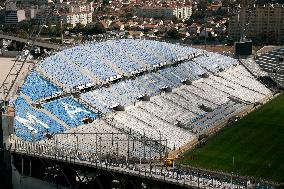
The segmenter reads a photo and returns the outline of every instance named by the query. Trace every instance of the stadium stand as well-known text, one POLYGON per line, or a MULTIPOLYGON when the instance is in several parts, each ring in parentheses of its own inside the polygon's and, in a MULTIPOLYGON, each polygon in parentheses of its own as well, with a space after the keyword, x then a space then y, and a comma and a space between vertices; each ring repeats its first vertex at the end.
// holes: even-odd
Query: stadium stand
POLYGON ((69 62, 68 62, 62 58, 59 54, 46 58, 43 62, 41 62, 38 66, 50 76, 67 87, 68 88, 74 88, 74 87, 90 83, 92 83, 92 80, 87 76, 82 73, 79 69, 69 62))
POLYGON ((80 125, 84 124, 83 121, 85 119, 96 119, 96 115, 89 110, 88 110, 81 104, 71 97, 66 97, 60 99, 49 102, 42 105, 45 109, 49 111, 57 117, 59 118, 71 127, 76 127, 80 125))
POLYGON ((108 65, 103 63, 96 55, 95 53, 90 53, 83 49, 82 47, 78 46, 79 47, 74 47, 66 50, 64 53, 65 56, 76 63, 80 66, 91 71, 94 75, 102 80, 109 81, 107 80, 112 80, 119 75, 113 68, 108 65))
POLYGON ((264 53, 259 55, 255 57, 255 61, 263 71, 267 72, 270 77, 281 87, 283 88, 284 86, 284 60, 283 62, 284 56, 284 48, 279 48, 277 49, 272 50, 274 51, 264 53))
POLYGON ((19 97, 18 97, 15 103, 15 107, 22 107, 20 108, 16 108, 15 114, 15 131, 16 135, 27 141, 36 141, 44 138, 45 133, 49 133, 53 134, 54 133, 62 132, 66 129, 63 126, 58 123, 53 119, 47 115, 37 110, 33 107, 21 96, 19 97))
POLYGON ((28 96, 34 101, 61 93, 62 91, 60 88, 54 85, 48 81, 46 80, 40 75, 36 72, 31 72, 26 79, 26 81, 22 87, 22 92, 28 96))
MULTIPOLYGON (((127 134, 121 134, 117 128, 111 126, 102 120, 96 120, 96 124, 83 125, 73 129, 66 131, 66 133, 61 135, 57 135, 55 140, 52 142, 56 141, 58 148, 71 149, 78 148, 82 152, 86 152, 97 153, 104 156, 113 152, 120 156, 125 156, 129 155, 135 157, 150 158, 150 145, 143 145, 143 142, 132 138, 129 139, 127 134), (128 150, 126 147, 128 142, 128 138, 131 144, 129 151, 130 154, 128 154, 128 150), (74 135, 75 132, 78 135, 74 135), (91 134, 95 132, 97 134, 91 134)), ((152 144, 151 149, 151 153, 152 157, 158 157, 159 155, 158 146, 152 144)), ((39 143, 42 144, 48 144, 44 140, 39 143)))
MULTIPOLYGON (((254 76, 258 78, 260 77, 264 77, 268 75, 265 71, 261 70, 261 68, 260 67, 252 57, 250 57, 246 59, 240 59, 240 61, 244 67, 246 67, 254 76)), ((247 76, 250 77, 250 75, 247 76)))
MULTIPOLYGON (((34 70, 27 77, 20 91, 20 95, 15 103, 16 115, 15 131, 17 136, 23 140, 32 141, 48 142, 45 137, 46 133, 56 136, 60 145, 69 148, 73 148, 75 139, 59 133, 81 133, 104 132, 113 133, 120 131, 133 134, 133 138, 142 137, 155 140, 166 140, 167 144, 162 146, 171 150, 182 147, 195 140, 202 134, 215 127, 220 122, 228 119, 244 109, 249 104, 257 103, 271 95, 271 91, 263 85, 243 66, 235 59, 222 55, 175 44, 148 40, 122 39, 95 43, 90 43, 64 50, 49 57, 40 62, 34 70)), ((155 157, 161 146, 149 144, 143 146, 140 140, 131 151, 133 156, 155 157)), ((81 151, 93 150, 98 151, 98 145, 94 145, 94 136, 79 138, 81 151)), ((123 142, 116 147, 108 134, 100 146, 109 146, 110 151, 119 148, 122 154, 129 154, 123 142)), ((126 136, 115 136, 121 141, 125 140, 126 136)))

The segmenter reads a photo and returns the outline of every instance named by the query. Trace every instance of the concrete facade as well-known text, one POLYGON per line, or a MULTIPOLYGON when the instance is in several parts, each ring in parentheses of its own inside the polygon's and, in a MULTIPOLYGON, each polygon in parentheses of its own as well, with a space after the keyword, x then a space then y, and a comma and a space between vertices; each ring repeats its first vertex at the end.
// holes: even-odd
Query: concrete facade
POLYGON ((177 7, 162 7, 156 6, 158 7, 143 7, 138 9, 137 14, 137 15, 141 17, 152 18, 162 18, 171 19, 175 17, 181 19, 186 19, 190 17, 192 13, 192 8, 191 6, 177 7))
POLYGON ((242 10, 231 18, 229 24, 229 36, 235 40, 239 40, 241 36, 242 31, 248 21, 249 24, 245 33, 246 37, 251 39, 256 38, 262 39, 260 38, 268 37, 275 41, 282 40, 284 33, 284 5, 266 5, 264 6, 257 6, 253 12, 252 10, 251 16, 247 10, 242 10))

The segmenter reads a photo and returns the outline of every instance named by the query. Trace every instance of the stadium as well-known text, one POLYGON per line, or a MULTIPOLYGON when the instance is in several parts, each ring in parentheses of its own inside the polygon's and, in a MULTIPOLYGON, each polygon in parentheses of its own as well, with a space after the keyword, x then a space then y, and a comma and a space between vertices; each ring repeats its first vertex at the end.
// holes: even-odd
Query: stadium
MULTIPOLYGON (((186 187, 197 188, 245 188, 249 185, 246 179, 232 180, 210 175, 206 173, 198 174, 189 171, 177 172, 173 169, 168 170, 159 169, 159 163, 181 157, 184 152, 192 149, 204 139, 212 135, 231 122, 235 121, 271 100, 275 94, 275 89, 281 87, 282 78, 278 76, 279 70, 265 68, 261 61, 264 55, 255 59, 239 60, 227 56, 177 44, 148 40, 120 39, 91 43, 87 43, 54 53, 38 62, 22 81, 16 95, 10 98, 8 109, 14 113, 12 126, 10 126, 7 139, 11 150, 17 153, 50 158, 54 160, 67 161, 74 159, 75 164, 84 163, 104 167, 113 171, 123 171, 127 174, 135 174, 153 178, 186 187), (259 78, 258 74, 273 75, 272 79, 276 82, 275 88, 259 78), (118 161, 112 162, 113 156, 118 161)), ((283 54, 283 49, 278 50, 280 58, 274 61, 279 62, 283 54)))

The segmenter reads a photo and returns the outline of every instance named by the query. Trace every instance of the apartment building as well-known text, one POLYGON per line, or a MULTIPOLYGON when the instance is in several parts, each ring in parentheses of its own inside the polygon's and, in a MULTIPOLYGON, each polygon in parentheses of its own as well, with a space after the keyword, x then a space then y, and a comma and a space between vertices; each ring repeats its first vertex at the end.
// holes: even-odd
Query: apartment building
POLYGON ((62 13, 61 18, 64 24, 71 24, 72 26, 76 26, 76 24, 80 23, 84 25, 88 25, 87 24, 92 22, 92 12, 74 12, 72 13, 63 14, 62 13))
POLYGON ((5 6, 5 9, 2 14, 2 20, 4 20, 4 24, 9 25, 13 25, 17 24, 22 21, 26 19, 25 15, 25 11, 23 10, 18 10, 17 5, 16 7, 16 2, 12 1, 8 1, 5 6))
MULTIPOLYGON (((70 24, 73 26, 77 26, 75 25, 79 23, 81 24, 86 25, 92 22, 92 15, 94 10, 93 7, 93 3, 91 2, 83 2, 85 3, 79 2, 72 2, 68 1, 57 5, 57 7, 53 14, 48 17, 48 22, 55 23, 55 24, 60 22, 61 20, 63 24, 70 24)), ((37 16, 38 19, 43 19, 42 13, 38 13, 37 16)))
POLYGON ((249 23, 245 32, 246 38, 259 40, 267 38, 274 41, 279 41, 283 40, 284 36, 284 5, 274 4, 267 5, 261 6, 256 6, 250 15, 248 10, 242 10, 237 14, 232 17, 229 22, 229 36, 235 40, 239 40, 241 36, 243 30, 248 22, 249 23))
POLYGON ((171 19, 175 17, 179 19, 186 19, 190 17, 192 13, 192 7, 190 6, 183 6, 167 7, 159 6, 155 6, 153 7, 142 7, 137 10, 137 16, 147 18, 160 18, 171 19))

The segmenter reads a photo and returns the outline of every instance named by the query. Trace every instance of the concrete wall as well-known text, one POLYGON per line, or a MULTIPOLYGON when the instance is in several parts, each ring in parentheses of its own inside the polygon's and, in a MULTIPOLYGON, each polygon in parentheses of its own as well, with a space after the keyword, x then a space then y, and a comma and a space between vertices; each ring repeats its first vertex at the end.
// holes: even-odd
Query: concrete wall
POLYGON ((14 166, 15 165, 11 165, 12 167, 12 183, 13 189, 67 189, 66 187, 60 186, 56 186, 55 184, 40 180, 40 179, 35 178, 26 176, 22 176, 14 166))
POLYGON ((10 164, 11 166, 10 158, 10 154, 9 152, 5 150, 5 142, 7 138, 6 136, 7 134, 7 120, 2 117, 2 112, 0 112, 0 148, 3 150, 0 150, 0 188, 7 189, 11 189, 11 169, 10 164))

